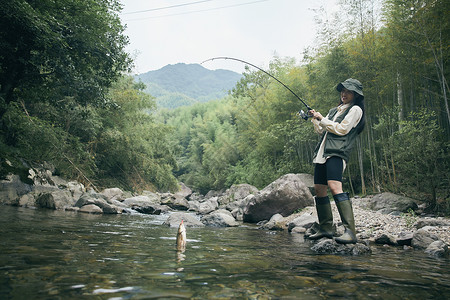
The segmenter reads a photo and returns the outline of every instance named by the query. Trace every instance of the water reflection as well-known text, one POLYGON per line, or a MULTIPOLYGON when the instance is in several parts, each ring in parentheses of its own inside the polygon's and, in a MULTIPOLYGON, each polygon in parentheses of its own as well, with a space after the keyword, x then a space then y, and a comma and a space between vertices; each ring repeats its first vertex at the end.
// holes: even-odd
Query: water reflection
POLYGON ((176 239, 177 228, 162 226, 166 216, 127 215, 117 216, 99 216, 47 210, 35 210, 4 206, 0 212, 0 299, 38 299, 96 297, 103 295, 108 298, 183 298, 206 299, 248 298, 309 299, 342 297, 352 299, 422 299, 438 298, 450 292, 449 260, 429 258, 421 251, 407 252, 393 248, 374 248, 371 255, 357 257, 329 255, 317 255, 310 250, 310 241, 304 241, 302 235, 291 235, 285 232, 266 232, 253 227, 227 228, 189 228, 186 248, 182 251, 176 251, 176 239))

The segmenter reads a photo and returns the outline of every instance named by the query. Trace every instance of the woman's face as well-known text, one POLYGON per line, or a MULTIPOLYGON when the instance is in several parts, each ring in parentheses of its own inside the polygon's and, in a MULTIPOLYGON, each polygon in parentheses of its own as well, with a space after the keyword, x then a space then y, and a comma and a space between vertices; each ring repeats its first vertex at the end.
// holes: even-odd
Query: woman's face
POLYGON ((346 89, 347 88, 342 88, 340 93, 341 97, 341 101, 345 104, 351 103, 354 99, 354 92, 346 89))

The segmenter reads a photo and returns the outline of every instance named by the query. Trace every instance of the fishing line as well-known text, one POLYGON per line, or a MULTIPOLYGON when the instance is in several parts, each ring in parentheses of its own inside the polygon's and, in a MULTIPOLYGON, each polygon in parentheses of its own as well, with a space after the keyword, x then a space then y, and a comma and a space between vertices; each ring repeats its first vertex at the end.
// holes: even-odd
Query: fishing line
MULTIPOLYGON (((251 66, 261 71, 267 75, 274 79, 284 87, 290 91, 297 99, 301 101, 302 105, 303 103, 309 112, 311 110, 313 109, 294 92, 286 85, 274 76, 257 66, 246 61, 240 59, 229 57, 215 57, 206 60, 201 63, 202 64, 206 62, 216 60, 216 59, 231 60, 237 61, 251 66)), ((297 113, 302 117, 302 118, 306 120, 310 116, 302 110, 297 113)))

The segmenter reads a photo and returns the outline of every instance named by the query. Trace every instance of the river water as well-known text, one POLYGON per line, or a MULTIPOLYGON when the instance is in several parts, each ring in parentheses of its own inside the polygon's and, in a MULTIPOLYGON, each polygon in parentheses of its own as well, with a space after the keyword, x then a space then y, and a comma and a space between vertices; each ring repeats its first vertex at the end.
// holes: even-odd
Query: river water
POLYGON ((443 299, 450 294, 450 263, 448 259, 429 258, 421 251, 406 251, 390 247, 372 246, 373 254, 361 256, 319 255, 310 250, 311 242, 303 240, 301 235, 292 235, 286 232, 271 232, 258 229, 252 226, 243 226, 235 228, 187 228, 187 247, 185 253, 177 253, 175 246, 176 229, 161 225, 168 216, 136 215, 90 215, 80 213, 0 206, 0 299, 335 299, 443 299))

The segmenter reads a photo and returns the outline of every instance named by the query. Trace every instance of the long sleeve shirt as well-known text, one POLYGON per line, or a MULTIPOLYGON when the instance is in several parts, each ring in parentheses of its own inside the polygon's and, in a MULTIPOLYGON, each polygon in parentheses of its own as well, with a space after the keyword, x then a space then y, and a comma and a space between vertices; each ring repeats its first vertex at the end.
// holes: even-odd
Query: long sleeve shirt
MULTIPOLYGON (((338 116, 346 111, 351 104, 342 104, 337 107, 338 111, 334 116, 333 120, 328 119, 328 114, 320 121, 313 118, 312 121, 314 125, 314 130, 320 134, 326 131, 326 132, 316 156, 312 162, 321 164, 325 163, 328 157, 323 157, 324 150, 325 146, 325 142, 327 137, 328 132, 341 136, 348 134, 353 128, 357 126, 362 117, 363 113, 361 108, 357 105, 353 105, 348 113, 343 120, 339 123, 335 121, 338 116)), ((344 162, 344 169, 345 167, 345 160, 344 162)))

